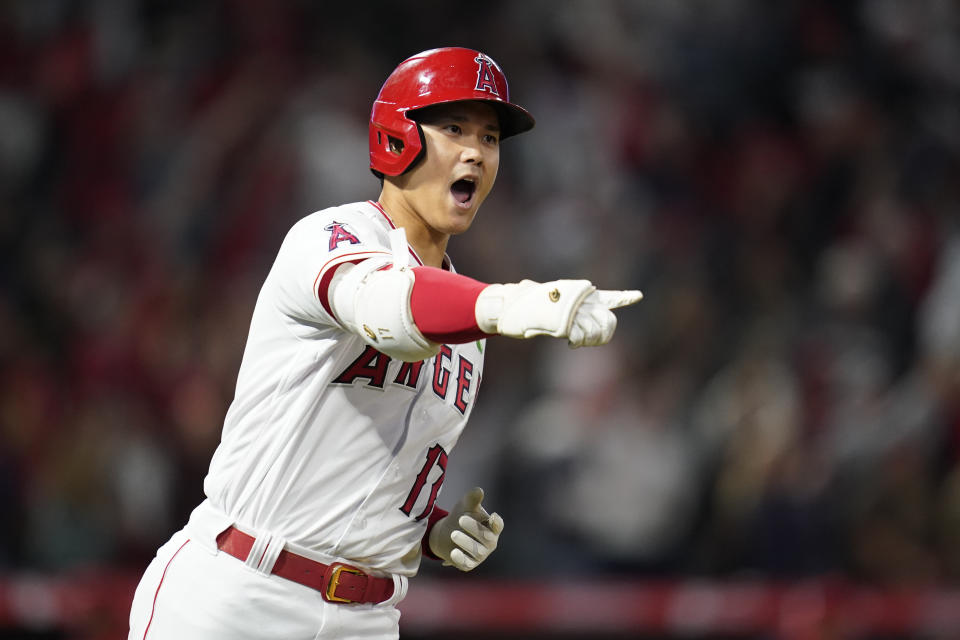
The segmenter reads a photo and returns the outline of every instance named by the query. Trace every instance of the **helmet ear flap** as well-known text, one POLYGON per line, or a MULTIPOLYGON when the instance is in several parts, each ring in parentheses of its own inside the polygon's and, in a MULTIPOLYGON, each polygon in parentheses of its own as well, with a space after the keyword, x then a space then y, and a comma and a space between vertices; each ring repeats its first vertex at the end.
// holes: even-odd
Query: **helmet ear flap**
POLYGON ((369 129, 369 143, 371 163, 382 174, 392 176, 400 175, 413 168, 425 153, 425 141, 423 132, 418 124, 410 120, 399 120, 396 129, 386 127, 372 122, 369 129))

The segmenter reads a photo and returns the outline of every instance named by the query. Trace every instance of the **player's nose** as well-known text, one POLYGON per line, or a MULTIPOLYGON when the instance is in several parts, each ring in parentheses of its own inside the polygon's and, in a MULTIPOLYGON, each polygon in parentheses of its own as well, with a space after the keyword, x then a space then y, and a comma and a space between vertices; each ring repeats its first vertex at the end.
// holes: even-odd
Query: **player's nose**
POLYGON ((461 161, 469 163, 480 164, 483 162, 483 153, 479 142, 464 142, 461 147, 461 161))

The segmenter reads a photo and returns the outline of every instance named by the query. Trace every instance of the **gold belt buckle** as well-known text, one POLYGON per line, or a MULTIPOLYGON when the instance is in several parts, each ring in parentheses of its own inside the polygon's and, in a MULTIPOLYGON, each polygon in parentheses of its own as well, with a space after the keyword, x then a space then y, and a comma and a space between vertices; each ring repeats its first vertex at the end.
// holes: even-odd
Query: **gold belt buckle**
POLYGON ((361 576, 366 576, 364 572, 354 567, 338 563, 331 565, 331 573, 324 593, 326 601, 337 603, 353 603, 355 601, 335 595, 335 592, 339 584, 341 574, 345 572, 361 576))

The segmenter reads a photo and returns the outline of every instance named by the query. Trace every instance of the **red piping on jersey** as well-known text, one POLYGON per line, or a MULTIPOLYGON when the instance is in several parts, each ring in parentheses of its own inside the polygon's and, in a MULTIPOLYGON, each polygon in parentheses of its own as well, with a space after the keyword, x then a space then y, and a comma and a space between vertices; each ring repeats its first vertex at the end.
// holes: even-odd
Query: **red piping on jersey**
POLYGON ((488 334, 481 331, 477 324, 475 309, 478 296, 488 285, 468 277, 427 266, 413 268, 415 278, 411 294, 410 305, 414 322, 423 335, 431 341, 443 344, 462 344, 485 338, 488 334))
POLYGON ((157 598, 168 568, 175 558, 188 542, 189 543, 191 539, 187 539, 177 550, 170 559, 165 566, 156 590, 154 596, 151 610, 151 614, 145 629, 144 632, 143 639, 145 640, 154 616, 157 598))
MULTIPOLYGON (((376 208, 386 220, 392 229, 396 229, 396 226, 381 205, 378 202, 371 200, 366 201, 376 208)), ((423 266, 423 262, 412 248, 408 246, 408 250, 412 256, 417 262, 419 266, 423 266)))
POLYGON ((397 228, 389 216, 382 207, 378 201, 368 200, 368 203, 375 207, 383 216, 385 218, 392 229, 396 229, 397 228))

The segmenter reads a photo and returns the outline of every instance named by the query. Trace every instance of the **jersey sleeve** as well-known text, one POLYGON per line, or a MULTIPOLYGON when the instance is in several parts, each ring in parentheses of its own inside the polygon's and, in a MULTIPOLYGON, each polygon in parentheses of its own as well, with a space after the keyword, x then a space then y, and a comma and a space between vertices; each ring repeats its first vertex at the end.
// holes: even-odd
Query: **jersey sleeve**
POLYGON ((312 214, 292 227, 282 245, 270 277, 274 279, 278 304, 284 313, 300 320, 331 325, 340 325, 330 304, 330 285, 337 268, 345 264, 357 264, 371 259, 385 265, 391 264, 391 256, 386 233, 373 222, 358 212, 341 207, 312 214))
MULTIPOLYGON (((339 318, 334 300, 349 304, 350 295, 343 295, 343 286, 351 289, 358 284, 337 274, 345 264, 362 265, 364 273, 392 267, 393 257, 387 230, 355 210, 336 208, 313 214, 294 225, 284 241, 270 276, 280 310, 287 315, 302 321, 337 326, 350 330, 339 318)), ((407 312, 424 337, 435 343, 456 344, 470 342, 488 337, 477 325, 475 314, 476 301, 479 294, 488 285, 465 276, 433 267, 419 266, 413 268, 414 279, 407 312)))

